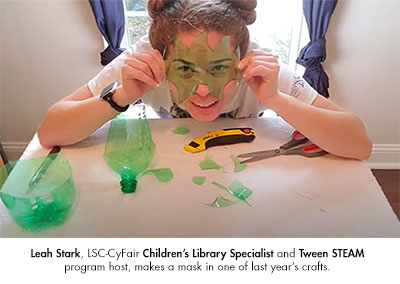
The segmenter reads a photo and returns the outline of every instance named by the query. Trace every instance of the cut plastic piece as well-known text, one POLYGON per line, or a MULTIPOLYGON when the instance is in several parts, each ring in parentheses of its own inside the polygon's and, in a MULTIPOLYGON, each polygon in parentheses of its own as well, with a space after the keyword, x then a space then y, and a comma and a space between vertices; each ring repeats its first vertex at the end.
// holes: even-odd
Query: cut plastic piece
POLYGON ((171 131, 175 134, 184 135, 189 133, 191 131, 188 128, 184 127, 178 127, 173 130, 171 131))
POLYGON ((218 187, 219 187, 224 190, 228 191, 228 188, 214 181, 215 182, 210 183, 212 184, 218 187))
POLYGON ((120 115, 111 121, 110 129, 108 135, 105 150, 103 157, 111 168, 120 175, 121 179, 120 183, 122 192, 127 193, 135 192, 137 183, 136 180, 138 175, 144 171, 149 165, 153 158, 155 150, 155 145, 152 140, 149 126, 146 118, 144 105, 138 105, 133 108, 139 109, 136 115, 136 119, 126 119, 124 115, 120 115))
POLYGON ((206 177, 204 176, 196 176, 192 178, 193 183, 198 184, 196 185, 200 185, 204 184, 204 183, 206 179, 206 177))
POLYGON ((211 207, 218 207, 218 208, 231 206, 237 204, 239 201, 236 200, 236 201, 229 200, 221 196, 218 196, 213 203, 207 205, 211 207))
POLYGON ((251 196, 251 195, 253 191, 250 189, 245 187, 242 183, 237 180, 234 180, 230 186, 228 188, 216 182, 212 182, 212 184, 225 190, 238 199, 244 202, 248 205, 251 206, 246 199, 251 196))
POLYGON ((237 180, 236 180, 229 186, 228 191, 229 192, 236 197, 241 200, 246 200, 253 192, 252 190, 245 187, 242 183, 237 180))
POLYGON ((232 154, 231 153, 230 157, 234 163, 235 167, 234 171, 235 173, 243 171, 247 166, 248 165, 244 163, 240 163, 242 162, 232 154))
POLYGON ((4 176, 5 166, 0 169, 3 186, 1 187, 0 194, 1 199, 15 222, 25 229, 31 231, 37 231, 46 228, 62 224, 67 218, 71 208, 75 200, 75 190, 72 178, 72 172, 69 164, 65 158, 59 154, 51 154, 56 156, 52 162, 43 174, 33 190, 29 190, 29 182, 47 157, 42 157, 29 160, 21 160, 17 162, 4 182, 4 176))
POLYGON ((147 170, 142 174, 144 175, 148 174, 152 174, 156 177, 159 182, 167 182, 171 181, 173 177, 173 173, 171 169, 167 168, 161 168, 159 169, 153 169, 147 170))
POLYGON ((216 163, 210 158, 208 154, 207 154, 205 158, 205 160, 200 163, 199 164, 200 168, 203 170, 213 169, 220 170, 222 169, 222 167, 216 163))
POLYGON ((178 104, 182 103, 185 99, 194 93, 198 85, 207 85, 211 95, 218 99, 223 99, 223 90, 226 84, 233 80, 237 80, 239 76, 237 65, 239 61, 237 52, 231 51, 230 40, 229 36, 224 36, 213 50, 208 46, 208 32, 203 32, 194 40, 189 49, 186 46, 179 38, 176 39, 169 50, 168 56, 165 61, 166 69, 166 73, 168 81, 174 84, 178 93, 178 104))

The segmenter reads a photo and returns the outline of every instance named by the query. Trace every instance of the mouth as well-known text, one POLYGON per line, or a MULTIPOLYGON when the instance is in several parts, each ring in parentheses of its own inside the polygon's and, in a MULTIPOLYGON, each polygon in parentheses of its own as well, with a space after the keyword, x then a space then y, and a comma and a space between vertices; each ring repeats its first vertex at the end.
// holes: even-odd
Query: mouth
POLYGON ((211 111, 218 105, 219 101, 220 100, 214 100, 214 101, 207 103, 202 103, 191 101, 191 104, 198 110, 202 112, 206 112, 211 111))

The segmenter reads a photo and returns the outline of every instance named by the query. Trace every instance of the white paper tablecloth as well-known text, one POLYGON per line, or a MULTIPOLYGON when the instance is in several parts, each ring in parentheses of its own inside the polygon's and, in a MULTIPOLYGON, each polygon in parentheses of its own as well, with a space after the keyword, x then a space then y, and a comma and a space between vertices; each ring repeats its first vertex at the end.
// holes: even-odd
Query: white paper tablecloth
MULTIPOLYGON (((364 162, 327 155, 316 158, 307 158, 299 156, 281 156, 250 164, 241 173, 233 173, 234 166, 228 155, 277 147, 289 140, 292 130, 281 118, 259 118, 242 120, 220 119, 213 122, 200 123, 190 119, 149 120, 153 139, 156 144, 156 153, 150 168, 171 168, 174 173, 173 181, 165 183, 157 182, 154 176, 148 175, 139 178, 137 191, 132 194, 123 194, 120 189, 119 176, 108 167, 102 156, 109 126, 109 122, 84 141, 73 146, 62 148, 61 153, 71 163, 76 191, 76 200, 68 220, 62 226, 33 233, 25 231, 13 222, 3 204, 0 204, 0 237, 7 237, 400 237, 400 225, 378 184, 364 162), (258 137, 252 142, 211 148, 204 152, 193 154, 183 151, 183 144, 209 131, 225 128, 246 126, 254 128, 258 137), (219 195, 234 199, 221 189, 210 183, 215 181, 228 187, 236 179, 254 191, 249 200, 251 207, 241 203, 225 208, 213 208, 203 205, 213 201, 219 195), (204 160, 207 153, 218 163, 225 166, 225 172, 213 170, 202 171, 198 164, 204 160), (177 126, 190 128, 190 133, 185 135, 171 133, 177 126), (206 181, 201 187, 192 182, 193 176, 206 176, 206 181)), ((25 159, 46 155, 48 150, 40 147, 36 134, 21 158, 25 159)))

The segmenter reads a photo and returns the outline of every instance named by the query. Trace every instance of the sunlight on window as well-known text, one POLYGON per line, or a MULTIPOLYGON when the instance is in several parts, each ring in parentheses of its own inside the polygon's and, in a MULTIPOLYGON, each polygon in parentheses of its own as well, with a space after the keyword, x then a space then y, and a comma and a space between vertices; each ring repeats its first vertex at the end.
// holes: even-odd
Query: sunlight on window
POLYGON ((302 29, 302 18, 303 20, 302 4, 302 0, 271 0, 269 1, 259 1, 256 9, 257 13, 257 19, 255 23, 249 27, 250 33, 262 46, 270 48, 277 54, 282 62, 289 65, 292 69, 296 69, 295 62, 300 46, 300 40, 302 29))

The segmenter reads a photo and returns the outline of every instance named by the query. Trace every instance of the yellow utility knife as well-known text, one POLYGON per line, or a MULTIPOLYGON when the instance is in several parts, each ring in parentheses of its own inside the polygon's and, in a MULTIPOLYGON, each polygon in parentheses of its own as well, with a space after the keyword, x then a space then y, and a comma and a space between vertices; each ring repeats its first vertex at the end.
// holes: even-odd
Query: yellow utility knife
POLYGON ((255 132, 252 128, 246 127, 244 128, 231 128, 214 131, 210 132, 199 137, 189 142, 188 144, 184 145, 184 149, 189 152, 194 153, 200 152, 205 150, 210 147, 224 145, 240 143, 245 142, 252 142, 255 138, 255 132))

